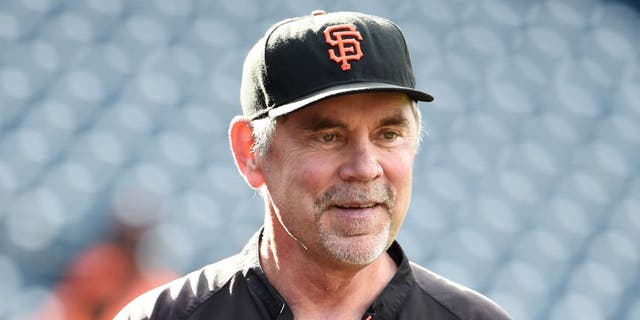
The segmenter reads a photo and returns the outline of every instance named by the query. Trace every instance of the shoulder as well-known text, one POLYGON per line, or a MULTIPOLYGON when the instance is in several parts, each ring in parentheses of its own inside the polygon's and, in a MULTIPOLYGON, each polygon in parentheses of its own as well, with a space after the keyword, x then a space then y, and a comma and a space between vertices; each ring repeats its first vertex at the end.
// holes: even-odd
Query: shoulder
POLYGON ((423 267, 411 262, 410 266, 416 282, 421 291, 435 300, 458 318, 462 320, 480 320, 489 319, 494 320, 511 319, 507 313, 494 302, 485 296, 473 290, 445 278, 423 267))
POLYGON ((196 308, 214 295, 240 271, 237 255, 202 268, 187 275, 151 290, 137 297, 118 313, 114 320, 139 320, 162 319, 186 319, 196 308))

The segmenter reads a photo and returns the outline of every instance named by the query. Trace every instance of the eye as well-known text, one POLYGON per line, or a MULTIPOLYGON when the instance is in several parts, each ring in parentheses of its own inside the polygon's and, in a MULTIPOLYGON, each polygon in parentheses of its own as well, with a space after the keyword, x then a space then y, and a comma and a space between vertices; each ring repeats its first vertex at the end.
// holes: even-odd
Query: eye
POLYGON ((320 140, 323 142, 332 142, 336 140, 336 134, 332 133, 325 133, 320 136, 320 140))
POLYGON ((398 137, 398 133, 393 131, 386 131, 381 134, 381 135, 383 139, 388 141, 393 140, 398 137))
POLYGON ((317 144, 317 146, 322 147, 334 147, 339 145, 345 142, 345 136, 340 132, 336 130, 323 130, 323 131, 312 133, 311 138, 313 143, 317 144))

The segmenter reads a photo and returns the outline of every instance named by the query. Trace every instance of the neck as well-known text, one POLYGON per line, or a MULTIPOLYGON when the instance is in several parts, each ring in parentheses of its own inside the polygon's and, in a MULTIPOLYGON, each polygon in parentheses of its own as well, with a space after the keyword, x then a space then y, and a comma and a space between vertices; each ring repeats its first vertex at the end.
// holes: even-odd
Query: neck
POLYGON ((306 248, 302 246, 289 235, 276 220, 267 219, 260 247, 260 261, 266 275, 269 280, 287 302, 296 318, 311 319, 359 319, 395 274, 397 267, 394 260, 385 252, 370 264, 366 265, 349 265, 311 256, 306 248))

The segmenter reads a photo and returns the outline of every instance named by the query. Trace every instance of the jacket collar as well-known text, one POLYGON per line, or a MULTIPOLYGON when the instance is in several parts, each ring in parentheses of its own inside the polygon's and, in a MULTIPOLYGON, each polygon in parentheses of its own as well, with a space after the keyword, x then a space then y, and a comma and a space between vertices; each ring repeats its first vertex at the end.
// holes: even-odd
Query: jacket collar
MULTIPOLYGON (((251 291, 258 299, 262 301, 274 319, 293 319, 291 311, 284 300, 273 286, 269 282, 260 264, 259 253, 259 246, 261 239, 263 230, 262 228, 254 234, 241 252, 242 266, 242 271, 245 275, 245 278, 251 291)), ((398 242, 394 241, 387 252, 396 263, 398 267, 395 275, 385 287, 381 293, 374 301, 367 311, 367 315, 374 315, 373 319, 389 319, 399 312, 415 283, 408 259, 398 242)))
POLYGON ((241 252, 242 260, 242 270, 245 275, 245 278, 252 294, 256 296, 259 300, 263 302, 272 319, 293 319, 293 316, 288 306, 275 288, 269 282, 260 264, 259 249, 263 231, 262 228, 252 236, 241 252))
POLYGON ((375 299, 370 308, 370 311, 376 315, 372 319, 392 319, 399 313, 403 305, 407 299, 415 283, 408 259, 398 242, 394 241, 387 251, 398 266, 396 273, 389 283, 385 287, 379 296, 375 299))

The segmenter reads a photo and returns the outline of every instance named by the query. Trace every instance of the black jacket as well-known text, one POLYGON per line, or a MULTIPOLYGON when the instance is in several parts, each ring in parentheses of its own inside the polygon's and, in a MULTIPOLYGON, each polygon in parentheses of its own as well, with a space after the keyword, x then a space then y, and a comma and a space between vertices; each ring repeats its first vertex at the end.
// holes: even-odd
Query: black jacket
MULTIPOLYGON (((165 285, 148 292, 135 299, 116 316, 115 320, 151 320, 244 319, 271 319, 286 320, 293 319, 292 312, 273 286, 268 281, 259 264, 258 247, 260 233, 257 233, 239 254, 208 266, 165 285)), ((478 293, 447 280, 409 261, 396 241, 387 251, 399 266, 396 274, 373 303, 362 319, 384 320, 397 319, 432 319, 495 320, 510 319, 508 315, 494 303, 478 293)))

